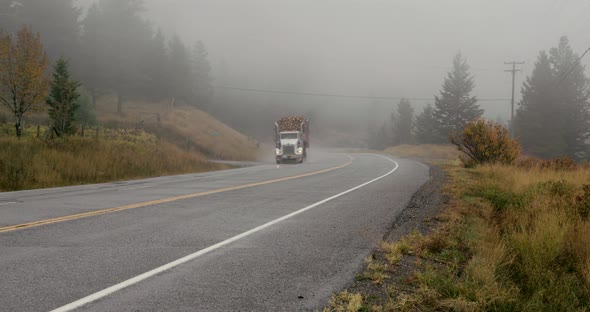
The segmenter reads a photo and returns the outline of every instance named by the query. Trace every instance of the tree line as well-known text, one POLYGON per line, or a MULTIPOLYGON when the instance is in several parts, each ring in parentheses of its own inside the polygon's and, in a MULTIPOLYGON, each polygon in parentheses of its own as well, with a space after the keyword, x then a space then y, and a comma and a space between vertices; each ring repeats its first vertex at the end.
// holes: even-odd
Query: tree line
POLYGON ((61 137, 74 133, 75 129, 74 124, 79 104, 80 95, 79 90, 81 84, 71 78, 68 61, 62 58, 58 59, 54 66, 54 71, 52 79, 48 76, 48 58, 41 42, 40 35, 34 32, 27 26, 23 26, 21 30, 14 36, 10 34, 0 33, 0 105, 8 109, 13 115, 16 135, 20 138, 23 134, 23 116, 29 112, 47 110, 51 121, 50 135, 61 137))
MULTIPOLYGON (((522 146, 526 154, 543 158, 553 158, 566 156, 579 160, 589 160, 590 120, 590 81, 585 74, 585 67, 579 63, 580 57, 574 52, 569 43, 568 38, 563 36, 556 47, 551 48, 549 52, 544 51, 540 52, 531 75, 527 77, 522 87, 522 99, 519 103, 515 118, 508 126, 513 129, 514 136, 522 146)), ((439 95, 434 97, 434 105, 427 104, 417 116, 410 102, 404 98, 400 101, 390 120, 378 129, 372 129, 369 142, 370 147, 377 148, 394 145, 419 143, 424 144, 445 144, 450 142, 450 138, 461 131, 467 123, 481 118, 483 113, 477 102, 477 98, 471 94, 476 84, 466 60, 461 54, 457 54, 453 61, 453 67, 444 80, 439 95)))
POLYGON ((192 44, 185 44, 177 35, 167 39, 161 31, 142 15, 146 9, 143 0, 99 0, 85 11, 75 5, 75 0, 40 1, 36 0, 0 0, 0 30, 5 34, 15 34, 25 25, 30 26, 33 32, 39 32, 42 44, 47 54, 47 60, 52 64, 62 57, 70 63, 73 76, 81 82, 90 95, 94 107, 98 96, 107 93, 117 95, 118 103, 117 112, 122 112, 125 98, 144 98, 155 101, 170 99, 203 108, 208 103, 212 93, 211 82, 211 70, 205 45, 199 41, 192 44))

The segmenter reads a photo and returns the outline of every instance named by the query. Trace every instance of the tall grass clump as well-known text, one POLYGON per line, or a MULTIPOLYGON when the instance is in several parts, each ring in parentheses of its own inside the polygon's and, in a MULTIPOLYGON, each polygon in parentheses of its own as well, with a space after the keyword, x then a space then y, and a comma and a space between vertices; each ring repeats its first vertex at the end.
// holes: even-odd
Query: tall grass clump
MULTIPOLYGON (((468 211, 465 224, 472 229, 470 237, 478 237, 470 245, 471 258, 468 262, 458 283, 478 281, 486 293, 511 293, 510 300, 493 301, 492 297, 478 305, 483 310, 499 310, 492 307, 502 307, 512 311, 587 311, 590 307, 590 223, 588 219, 588 210, 590 206, 590 170, 582 167, 578 170, 556 169, 547 166, 523 167, 492 165, 470 170, 470 174, 461 174, 464 183, 456 197, 471 198, 461 205, 468 211)), ((460 295, 463 304, 473 301, 460 295)), ((462 240, 469 241, 466 235, 462 240)))

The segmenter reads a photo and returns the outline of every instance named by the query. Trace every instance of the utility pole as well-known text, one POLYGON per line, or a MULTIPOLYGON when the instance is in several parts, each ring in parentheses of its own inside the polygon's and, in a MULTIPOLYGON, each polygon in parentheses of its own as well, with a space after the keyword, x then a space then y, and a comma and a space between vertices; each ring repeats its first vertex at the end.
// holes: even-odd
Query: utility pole
POLYGON ((521 71, 520 69, 516 69, 516 65, 522 65, 526 63, 524 62, 518 62, 512 61, 514 62, 505 62, 504 64, 508 65, 512 65, 512 69, 510 70, 505 70, 505 72, 509 72, 512 73, 512 88, 511 107, 511 111, 510 128, 511 136, 514 136, 514 113, 515 91, 515 79, 516 73, 521 71))

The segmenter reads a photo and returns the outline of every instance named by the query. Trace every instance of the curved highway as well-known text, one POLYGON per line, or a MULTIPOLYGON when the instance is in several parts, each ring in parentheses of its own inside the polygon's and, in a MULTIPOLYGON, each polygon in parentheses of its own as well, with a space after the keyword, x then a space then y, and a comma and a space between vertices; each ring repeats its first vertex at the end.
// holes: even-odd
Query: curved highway
POLYGON ((414 194, 429 178, 428 167, 417 162, 390 158, 381 155, 332 153, 313 150, 309 160, 301 165, 282 165, 266 164, 233 170, 114 183, 6 193, 0 194, 0 311, 285 311, 321 309, 333 293, 346 285, 361 267, 364 260, 414 194))

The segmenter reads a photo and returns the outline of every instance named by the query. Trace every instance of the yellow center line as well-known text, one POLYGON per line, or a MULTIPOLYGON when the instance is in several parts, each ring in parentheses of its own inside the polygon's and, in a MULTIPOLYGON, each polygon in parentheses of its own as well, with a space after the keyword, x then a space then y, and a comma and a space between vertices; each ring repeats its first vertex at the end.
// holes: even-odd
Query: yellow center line
POLYGON ((116 212, 138 208, 171 202, 225 192, 265 185, 302 178, 329 172, 349 166, 352 162, 352 157, 351 160, 341 165, 330 168, 294 176, 241 185, 229 187, 213 190, 190 194, 183 195, 167 198, 149 201, 122 206, 93 211, 77 214, 54 218, 3 227, 0 227, 0 233, 9 232, 34 227, 68 221, 106 214, 116 212))

